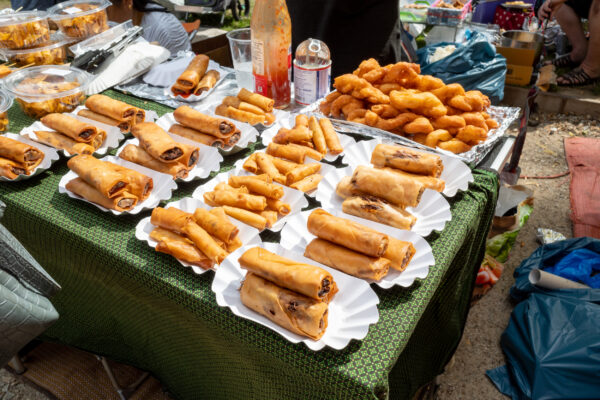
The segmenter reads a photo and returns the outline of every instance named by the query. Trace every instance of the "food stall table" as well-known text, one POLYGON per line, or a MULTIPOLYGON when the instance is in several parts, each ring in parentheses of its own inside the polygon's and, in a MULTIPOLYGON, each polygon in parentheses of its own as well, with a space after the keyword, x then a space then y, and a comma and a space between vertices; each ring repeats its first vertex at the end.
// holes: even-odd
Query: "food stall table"
MULTIPOLYGON (((149 371, 161 381, 175 398, 245 399, 338 398, 408 398, 422 385, 441 372, 458 344, 467 315, 471 293, 494 210, 498 191, 497 173, 474 169, 474 180, 469 189, 450 199, 452 218, 443 231, 428 236, 436 261, 425 280, 418 280, 408 289, 397 287, 386 290, 373 286, 380 299, 378 320, 363 341, 353 341, 343 350, 312 351, 303 344, 292 344, 275 332, 251 321, 237 317, 227 308, 218 306, 211 288, 213 272, 197 275, 170 256, 156 252, 133 235, 139 220, 150 214, 149 209, 137 215, 115 215, 58 193, 58 182, 68 169, 64 158, 47 171, 28 180, 0 185, 0 198, 8 207, 2 222, 62 286, 62 290, 51 299, 61 317, 44 335, 44 339, 63 343, 149 371)), ((171 110, 166 107, 108 90, 107 95, 162 114, 171 110)), ((16 132, 33 122, 15 106, 9 111, 12 132, 16 132)), ((180 183, 171 201, 190 196, 194 188, 208 180, 180 183)), ((242 152, 225 158, 222 170, 230 169, 235 160, 245 157, 261 145, 254 145, 242 152)), ((277 241, 280 234, 265 233, 262 240, 277 241)))

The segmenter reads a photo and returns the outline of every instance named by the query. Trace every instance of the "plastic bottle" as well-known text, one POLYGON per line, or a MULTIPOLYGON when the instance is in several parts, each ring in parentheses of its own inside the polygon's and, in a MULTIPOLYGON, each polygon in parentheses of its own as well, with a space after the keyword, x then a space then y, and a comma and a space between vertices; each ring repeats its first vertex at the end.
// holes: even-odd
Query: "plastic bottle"
POLYGON ((251 25, 252 59, 252 67, 255 80, 255 92, 274 99, 276 108, 284 108, 289 105, 291 97, 291 21, 285 0, 257 0, 252 14, 251 25))
POLYGON ((325 43, 317 39, 313 39, 309 38, 301 43, 298 47, 296 51, 294 63, 294 90, 296 103, 303 105, 308 105, 324 97, 328 92, 330 88, 331 74, 331 64, 330 51, 325 43))

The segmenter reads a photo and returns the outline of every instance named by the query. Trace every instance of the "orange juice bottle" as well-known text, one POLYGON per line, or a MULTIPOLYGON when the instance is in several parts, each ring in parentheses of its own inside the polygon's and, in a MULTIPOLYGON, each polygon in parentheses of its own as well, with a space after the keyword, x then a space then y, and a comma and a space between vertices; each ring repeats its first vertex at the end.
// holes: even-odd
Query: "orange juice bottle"
POLYGON ((256 0, 251 21, 252 69, 255 82, 255 92, 273 99, 277 108, 286 108, 291 102, 291 67, 292 63, 291 46, 291 22, 285 0, 256 0))

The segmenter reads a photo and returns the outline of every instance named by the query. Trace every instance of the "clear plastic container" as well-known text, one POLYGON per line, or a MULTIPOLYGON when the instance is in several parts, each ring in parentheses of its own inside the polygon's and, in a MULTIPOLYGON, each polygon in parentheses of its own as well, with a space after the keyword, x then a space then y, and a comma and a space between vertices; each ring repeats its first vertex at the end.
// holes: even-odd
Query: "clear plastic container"
POLYGON ((13 100, 11 96, 5 91, 0 89, 0 133, 7 131, 9 123, 8 113, 8 109, 12 106, 13 100))
POLYGON ((67 48, 72 43, 72 39, 68 38, 61 34, 55 34, 51 36, 49 43, 29 49, 4 49, 0 50, 5 59, 11 63, 15 63, 19 67, 23 66, 40 65, 65 64, 67 57, 67 48))
POLYGON ((0 15, 0 48, 20 49, 44 44, 50 40, 50 32, 47 19, 47 13, 43 11, 29 11, 0 15))
POLYGON ((75 44, 72 44, 69 49, 74 55, 76 57, 89 51, 98 50, 107 44, 112 42, 116 39, 125 34, 130 29, 134 27, 133 22, 129 20, 125 22, 112 27, 109 29, 97 35, 93 36, 75 44))
POLYGON ((105 31, 109 28, 106 10, 111 4, 108 0, 73 0, 59 3, 48 9, 49 17, 59 28, 66 36, 77 38, 83 38, 98 34, 105 31))
POLYGON ((85 89, 93 77, 86 72, 76 68, 64 65, 48 65, 31 67, 16 71, 9 75, 5 80, 6 88, 16 99, 24 113, 34 118, 40 118, 50 113, 58 113, 71 112, 85 100, 85 89))

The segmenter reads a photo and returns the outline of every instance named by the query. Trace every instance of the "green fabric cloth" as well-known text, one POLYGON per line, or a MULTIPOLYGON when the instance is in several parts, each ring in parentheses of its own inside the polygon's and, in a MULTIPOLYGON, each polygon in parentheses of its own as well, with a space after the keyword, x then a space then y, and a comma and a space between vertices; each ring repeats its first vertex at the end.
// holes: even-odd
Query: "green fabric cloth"
MULTIPOLYGON (((462 192, 450 200, 452 219, 441 232, 429 236, 436 262, 426 279, 417 281, 409 290, 397 287, 387 290, 373 286, 380 299, 380 318, 363 341, 353 341, 341 352, 329 348, 314 353, 302 344, 292 344, 270 329, 236 316, 227 308, 218 307, 211 289, 213 271, 197 276, 169 256, 158 253, 134 237, 135 225, 151 211, 132 216, 116 216, 57 192, 58 181, 68 171, 63 158, 48 171, 26 181, 0 184, 0 197, 8 206, 3 222, 64 289, 51 300, 61 315, 59 321, 47 331, 45 337, 151 371, 176 398, 197 399, 258 399, 407 398, 442 370, 458 343, 465 320, 476 271, 483 256, 484 246, 497 198, 498 182, 496 173, 474 170, 474 181, 467 192, 462 192)), ((17 132, 31 122, 15 106, 9 111, 10 131, 17 132)), ((145 102, 110 91, 109 95, 162 114, 170 109, 151 102, 145 102)), ((180 184, 172 200, 188 196, 207 179, 180 184)), ((234 161, 251 153, 252 149, 225 158, 222 170, 229 169, 234 161)), ((278 241, 278 234, 265 233, 262 240, 278 241)))

